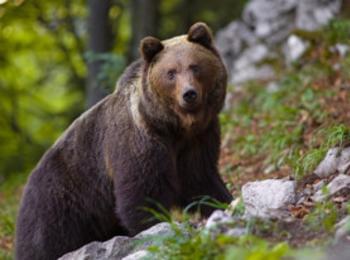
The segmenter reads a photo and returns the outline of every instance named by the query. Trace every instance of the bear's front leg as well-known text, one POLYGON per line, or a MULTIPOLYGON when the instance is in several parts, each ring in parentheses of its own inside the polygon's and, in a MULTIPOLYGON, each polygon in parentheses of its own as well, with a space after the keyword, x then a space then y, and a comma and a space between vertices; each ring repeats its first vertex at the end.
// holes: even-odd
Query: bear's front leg
MULTIPOLYGON (((220 147, 220 133, 218 123, 216 123, 205 133, 187 144, 178 160, 178 169, 181 173, 181 181, 183 190, 182 194, 186 200, 183 206, 186 206, 201 201, 201 198, 205 197, 209 197, 222 203, 230 203, 233 198, 231 194, 226 187, 218 172, 218 163, 220 147)), ((205 206, 198 204, 198 207, 194 207, 193 210, 200 208, 201 214, 206 217, 210 215, 215 209, 215 207, 205 206)))
POLYGON ((118 159, 119 163, 116 170, 114 178, 116 202, 116 208, 117 216, 121 223, 127 230, 130 236, 134 235, 158 222, 150 212, 149 208, 160 212, 162 207, 168 210, 177 204, 176 200, 178 192, 175 168, 174 162, 166 146, 156 142, 152 142, 146 143, 143 139, 143 147, 137 147, 133 146, 129 151, 124 151, 122 158, 118 159))

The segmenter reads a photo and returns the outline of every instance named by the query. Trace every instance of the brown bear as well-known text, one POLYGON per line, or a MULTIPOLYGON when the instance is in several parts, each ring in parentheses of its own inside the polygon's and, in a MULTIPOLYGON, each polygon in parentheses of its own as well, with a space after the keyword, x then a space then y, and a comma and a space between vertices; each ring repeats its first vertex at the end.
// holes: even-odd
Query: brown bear
MULTIPOLYGON (((78 118, 45 154, 32 173, 25 188, 17 223, 15 247, 16 259, 45 260, 55 259, 92 241, 103 241, 117 235, 127 235, 132 236, 157 222, 157 220, 147 221, 153 216, 145 208, 156 208, 160 205, 169 210, 173 208, 183 208, 192 203, 201 196, 209 196, 221 202, 229 203, 232 198, 219 175, 217 167, 220 143, 220 133, 218 114, 223 105, 226 91, 227 75, 223 62, 213 44, 213 39, 209 28, 203 23, 196 23, 190 29, 187 35, 179 36, 162 42, 156 38, 148 37, 142 40, 140 48, 142 58, 128 67, 117 83, 116 91, 101 101, 78 118)), ((200 209, 203 216, 208 216, 214 209, 208 206, 200 209)))

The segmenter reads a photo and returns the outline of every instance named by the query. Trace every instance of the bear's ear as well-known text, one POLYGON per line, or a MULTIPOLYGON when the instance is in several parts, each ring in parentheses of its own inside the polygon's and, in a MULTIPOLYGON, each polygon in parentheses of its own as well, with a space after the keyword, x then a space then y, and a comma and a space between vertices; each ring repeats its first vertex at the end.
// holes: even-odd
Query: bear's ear
POLYGON ((141 54, 143 58, 146 62, 151 62, 155 55, 161 51, 164 47, 160 40, 154 37, 148 36, 149 37, 145 37, 141 42, 140 49, 141 54))
POLYGON ((188 36, 187 37, 188 41, 197 43, 203 45, 203 46, 208 48, 212 48, 213 39, 212 34, 210 29, 206 24, 202 22, 198 22, 191 26, 188 32, 188 36))

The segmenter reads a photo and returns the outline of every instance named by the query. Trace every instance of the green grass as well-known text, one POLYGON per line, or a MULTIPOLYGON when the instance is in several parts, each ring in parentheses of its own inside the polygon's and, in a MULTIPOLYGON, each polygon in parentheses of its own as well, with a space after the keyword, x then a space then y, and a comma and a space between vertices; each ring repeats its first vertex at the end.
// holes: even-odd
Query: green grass
POLYGON ((319 248, 313 248, 293 249, 285 242, 272 243, 267 240, 251 234, 249 234, 238 237, 227 236, 222 234, 215 235, 207 230, 198 230, 193 228, 187 223, 183 223, 181 230, 173 225, 175 233, 173 236, 159 238, 155 238, 157 242, 152 246, 148 248, 150 255, 145 259, 180 260, 190 260, 215 259, 226 260, 234 259, 257 260, 263 260, 268 259, 272 260, 285 259, 307 259, 312 255, 314 259, 323 259, 325 253, 319 248))
MULTIPOLYGON (((323 31, 311 32, 295 31, 298 35, 311 41, 310 51, 299 61, 294 63, 292 67, 283 68, 279 65, 279 75, 275 82, 279 85, 278 90, 270 91, 266 88, 266 83, 250 82, 238 94, 239 96, 230 111, 226 111, 220 117, 224 135, 228 136, 231 140, 232 145, 231 149, 232 153, 238 155, 243 159, 256 156, 264 156, 264 168, 272 165, 276 169, 287 166, 296 178, 301 178, 312 171, 323 157, 328 149, 335 146, 341 146, 350 140, 348 121, 343 119, 335 119, 329 108, 338 104, 328 104, 329 100, 338 95, 340 90, 336 85, 337 80, 341 80, 346 85, 349 78, 350 64, 350 56, 341 59, 338 54, 331 52, 331 46, 337 43, 345 43, 350 44, 350 22, 346 20, 334 20, 323 31), (333 69, 335 63, 340 65, 338 70, 333 69)), ((337 111, 341 113, 346 113, 346 111, 337 111)))
POLYGON ((343 147, 345 143, 350 140, 350 128, 343 124, 339 124, 328 127, 322 128, 315 132, 315 136, 311 142, 310 148, 305 155, 301 156, 296 160, 296 164, 294 168, 298 176, 311 172, 319 163, 324 157, 329 149, 336 146, 343 147), (318 144, 318 140, 322 140, 322 144, 318 144))
POLYGON ((277 168, 287 165, 292 169, 296 178, 300 178, 314 169, 323 157, 328 149, 337 145, 341 145, 350 140, 349 126, 332 118, 332 116, 325 107, 325 99, 330 98, 336 94, 336 89, 329 88, 317 89, 317 81, 323 81, 332 76, 324 66, 312 64, 304 67, 302 71, 294 68, 279 80, 279 87, 277 91, 271 92, 262 85, 255 83, 248 85, 244 92, 243 98, 230 110, 220 115, 224 134, 229 135, 232 141, 231 151, 244 157, 262 155, 266 158, 264 162, 266 167, 271 164, 277 168), (315 137, 307 139, 307 134, 315 137))
POLYGON ((338 217, 338 213, 336 207, 336 205, 331 201, 326 200, 328 201, 318 202, 313 210, 310 214, 308 214, 305 220, 306 224, 312 229, 317 230, 322 230, 322 228, 325 232, 329 232, 334 231, 334 226, 339 219, 338 217))

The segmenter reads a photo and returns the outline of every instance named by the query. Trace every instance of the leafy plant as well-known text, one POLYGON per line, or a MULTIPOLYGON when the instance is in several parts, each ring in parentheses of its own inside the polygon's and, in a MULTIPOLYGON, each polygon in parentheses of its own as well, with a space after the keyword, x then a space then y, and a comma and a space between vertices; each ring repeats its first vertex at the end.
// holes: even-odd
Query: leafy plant
POLYGON ((301 156, 296 162, 295 170, 297 177, 300 177, 314 169, 324 157, 329 149, 337 146, 342 148, 346 143, 350 141, 350 128, 342 124, 338 124, 340 125, 335 125, 324 128, 319 129, 315 134, 314 138, 311 142, 311 147, 315 145, 315 148, 311 148, 308 152, 301 156))
MULTIPOLYGON (((321 227, 326 231, 328 232, 332 231, 337 220, 338 216, 337 210, 335 205, 332 201, 326 200, 327 201, 318 202, 311 213, 306 216, 305 222, 311 229, 316 230, 320 230, 320 226, 321 227)), ((324 193, 328 193, 325 189, 324 193)))
POLYGON ((345 43, 349 42, 350 34, 350 21, 348 20, 340 19, 336 19, 332 21, 331 21, 329 25, 326 27, 325 32, 325 39, 329 42, 333 44, 340 43, 345 43))

